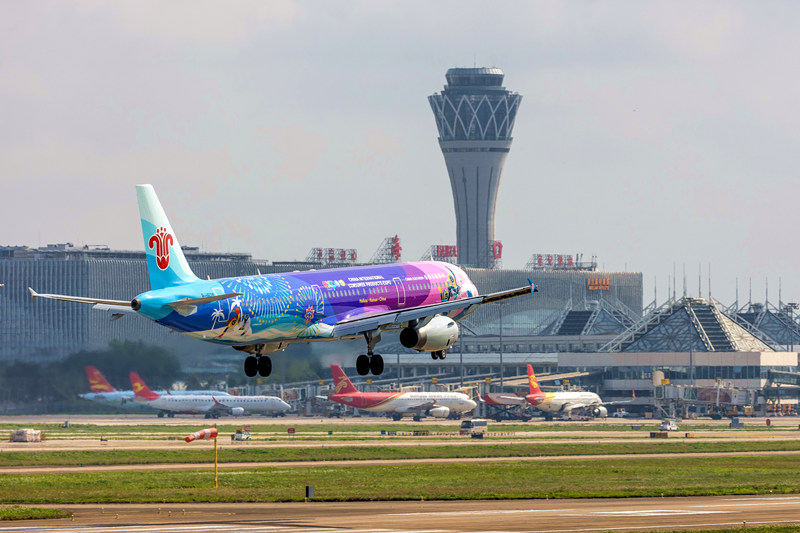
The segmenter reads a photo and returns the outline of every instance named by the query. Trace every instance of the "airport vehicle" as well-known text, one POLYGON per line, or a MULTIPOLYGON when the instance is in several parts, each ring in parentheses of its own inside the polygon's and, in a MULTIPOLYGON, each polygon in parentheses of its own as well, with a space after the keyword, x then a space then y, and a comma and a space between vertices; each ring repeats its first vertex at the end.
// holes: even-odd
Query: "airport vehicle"
POLYGON ((469 419, 461 422, 460 435, 469 435, 474 438, 483 438, 487 432, 488 428, 488 420, 484 419, 469 419))
POLYGON ((617 418, 625 418, 630 414, 623 408, 615 411, 611 416, 617 418))
POLYGON ((392 418, 396 421, 401 420, 407 414, 412 415, 414 421, 419 421, 423 415, 439 418, 459 418, 462 414, 473 410, 478 405, 465 394, 453 392, 361 392, 357 390, 339 365, 331 365, 335 389, 335 393, 329 396, 329 400, 362 410, 374 412, 392 413, 392 418))
POLYGON ((131 301, 39 293, 29 287, 30 296, 90 304, 96 309, 112 312, 116 317, 126 313, 137 313, 173 330, 197 339, 227 345, 248 354, 244 361, 244 372, 248 377, 270 375, 273 366, 269 354, 282 351, 295 342, 330 341, 364 337, 368 351, 356 358, 357 373, 381 375, 384 359, 373 351, 383 332, 398 330, 403 347, 429 353, 435 359, 443 359, 458 337, 459 329, 456 322, 473 312, 479 305, 536 292, 535 284, 529 280, 526 286, 481 296, 468 276, 457 266, 444 262, 429 261, 204 280, 199 279, 191 270, 152 185, 136 185, 151 290, 136 295, 131 301))
POLYGON ((536 379, 532 366, 528 363, 527 368, 529 387, 529 393, 526 397, 526 401, 544 413, 546 419, 551 420, 554 414, 570 415, 575 411, 587 414, 595 418, 605 418, 608 414, 607 405, 613 405, 623 403, 630 403, 635 397, 630 400, 611 402, 603 402, 599 395, 589 391, 567 391, 543 392, 536 379))
POLYGON ((677 431, 678 427, 675 419, 670 419, 666 418, 663 419, 659 428, 660 431, 677 431))
MULTIPOLYGON (((94 366, 89 365, 84 367, 90 387, 91 392, 78 395, 79 397, 87 400, 105 403, 119 407, 130 409, 140 409, 147 406, 135 401, 134 390, 117 390, 111 385, 102 373, 94 366)), ((186 394, 211 395, 226 397, 231 395, 225 391, 191 390, 175 390, 173 391, 155 391, 159 394, 165 394, 182 395, 186 394)))
POLYGON ((246 412, 253 413, 269 413, 289 411, 290 407, 285 401, 273 396, 228 396, 218 398, 212 395, 161 395, 150 390, 140 376, 135 372, 130 372, 130 378, 132 387, 137 401, 159 410, 158 417, 168 416, 172 417, 177 413, 204 414, 206 418, 217 418, 222 415, 241 416, 246 412))
POLYGON ((237 429, 231 436, 231 441, 240 441, 251 440, 251 435, 249 430, 243 429, 237 429))

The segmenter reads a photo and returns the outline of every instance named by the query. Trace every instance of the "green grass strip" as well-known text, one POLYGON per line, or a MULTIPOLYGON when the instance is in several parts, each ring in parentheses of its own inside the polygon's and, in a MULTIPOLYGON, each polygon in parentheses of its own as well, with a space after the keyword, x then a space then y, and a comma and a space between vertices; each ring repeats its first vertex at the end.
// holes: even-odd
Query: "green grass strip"
POLYGON ((363 466, 303 468, 264 468, 220 470, 220 488, 213 489, 213 467, 200 471, 155 471, 19 475, 7 474, 0 476, 0 501, 13 503, 220 502, 297 501, 303 500, 305 485, 315 485, 316 500, 334 501, 452 499, 587 498, 772 494, 800 493, 800 463, 796 457, 764 456, 696 458, 684 457, 651 459, 635 458, 620 460, 567 460, 555 462, 455 463, 432 465, 406 464, 386 466, 363 466))
MULTIPOLYGON (((800 451, 800 441, 712 442, 701 442, 689 440, 668 440, 650 442, 594 443, 590 445, 579 443, 482 444, 466 442, 462 445, 438 445, 434 442, 419 446, 394 446, 390 444, 369 446, 330 446, 314 448, 288 447, 257 448, 247 443, 220 447, 219 458, 221 463, 241 462, 306 461, 403 459, 521 457, 622 454, 747 452, 764 451, 800 451)), ((142 450, 110 449, 83 451, 5 452, 0 455, 0 467, 31 466, 75 466, 200 463, 207 462, 213 453, 211 443, 185 444, 185 450, 142 450)))
POLYGON ((69 517, 73 514, 68 511, 56 509, 50 509, 31 507, 25 507, 16 505, 10 506, 0 506, 0 520, 19 520, 42 519, 56 519, 69 517))

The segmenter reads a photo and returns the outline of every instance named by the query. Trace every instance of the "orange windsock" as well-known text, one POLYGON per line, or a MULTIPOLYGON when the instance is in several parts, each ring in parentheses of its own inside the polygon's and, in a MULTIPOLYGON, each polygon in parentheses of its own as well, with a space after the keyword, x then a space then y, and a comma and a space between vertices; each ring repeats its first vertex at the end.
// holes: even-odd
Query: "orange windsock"
POLYGON ((209 439, 216 438, 218 434, 217 428, 208 428, 192 433, 185 438, 186 443, 196 440, 209 439))

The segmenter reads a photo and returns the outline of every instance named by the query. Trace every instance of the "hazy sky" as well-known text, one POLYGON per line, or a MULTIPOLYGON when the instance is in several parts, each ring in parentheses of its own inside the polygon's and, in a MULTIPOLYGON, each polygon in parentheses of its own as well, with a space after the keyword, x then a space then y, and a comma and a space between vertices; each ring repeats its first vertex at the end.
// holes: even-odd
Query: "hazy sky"
POLYGON ((243 251, 268 260, 303 259, 312 246, 354 248, 367 260, 385 236, 400 235, 406 260, 418 260, 430 244, 455 243, 455 219, 450 188, 427 96, 442 89, 446 69, 456 66, 498 66, 506 72, 505 86, 524 95, 498 197, 497 236, 504 243, 504 266, 521 268, 533 252, 596 254, 604 269, 643 271, 648 303, 656 276, 660 300, 666 297, 667 277, 686 264, 691 294, 697 292, 698 264, 702 264, 704 294, 710 262, 715 297, 731 304, 737 276, 744 301, 750 276, 756 297, 762 301, 766 277, 774 301, 781 276, 784 301, 800 300, 800 247, 796 245, 799 188, 800 2, 534 2, 226 1, 37 2, 0 0, 0 182, 2 186, 1 245, 68 242, 136 249, 143 246, 133 185, 152 182, 182 243, 217 251, 243 251))

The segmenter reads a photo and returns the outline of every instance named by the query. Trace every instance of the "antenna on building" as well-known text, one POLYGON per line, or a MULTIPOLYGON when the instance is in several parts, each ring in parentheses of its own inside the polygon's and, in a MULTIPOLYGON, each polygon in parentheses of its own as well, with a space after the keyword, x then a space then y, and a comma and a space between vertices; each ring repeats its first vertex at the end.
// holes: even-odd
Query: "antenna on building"
POLYGON ((686 266, 684 261, 683 266, 683 297, 686 298, 687 294, 687 287, 686 270, 686 266))
POLYGON ((676 263, 674 262, 673 262, 673 275, 672 292, 672 296, 673 302, 676 298, 677 284, 676 267, 676 263))
POLYGON ((711 265, 712 264, 708 263, 708 299, 710 303, 711 301, 712 296, 711 285, 711 265))

